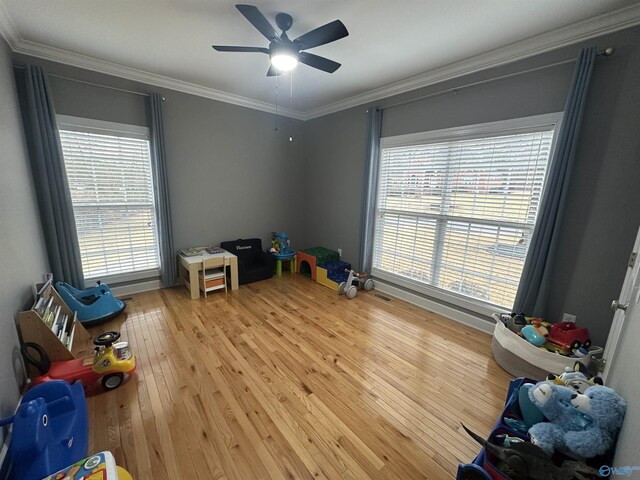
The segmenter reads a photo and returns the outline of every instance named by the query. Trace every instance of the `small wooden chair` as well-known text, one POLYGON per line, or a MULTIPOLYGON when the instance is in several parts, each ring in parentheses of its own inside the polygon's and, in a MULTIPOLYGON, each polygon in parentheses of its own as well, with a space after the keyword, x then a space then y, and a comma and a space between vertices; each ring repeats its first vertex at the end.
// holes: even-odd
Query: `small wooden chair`
POLYGON ((227 281, 226 268, 229 264, 227 257, 214 257, 202 260, 201 270, 199 273, 199 283, 200 289, 204 294, 205 299, 208 292, 224 288, 225 292, 227 291, 227 281))

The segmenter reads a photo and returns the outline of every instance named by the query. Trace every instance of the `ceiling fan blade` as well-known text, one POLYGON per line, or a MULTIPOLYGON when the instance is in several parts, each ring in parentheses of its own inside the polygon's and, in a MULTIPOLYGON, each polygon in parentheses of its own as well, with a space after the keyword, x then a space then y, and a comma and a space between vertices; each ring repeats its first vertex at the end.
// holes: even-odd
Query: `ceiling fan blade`
POLYGON ((269 77, 273 76, 277 76, 283 73, 272 65, 271 64, 267 72, 267 76, 269 77))
POLYGON ((214 45, 212 46, 216 51, 225 52, 250 52, 265 53, 269 53, 269 50, 267 48, 259 47, 232 46, 226 46, 214 45))
POLYGON ((264 16, 257 7, 251 5, 237 4, 236 7, 249 22, 268 39, 271 41, 280 38, 277 32, 268 20, 264 16))
POLYGON ((336 20, 315 29, 295 39, 294 41, 301 50, 308 49, 332 42, 348 36, 349 34, 344 24, 340 20, 336 20))
POLYGON ((319 56, 306 52, 300 52, 298 56, 300 62, 315 68, 326 72, 331 73, 335 72, 341 65, 340 63, 333 61, 323 57, 319 56))

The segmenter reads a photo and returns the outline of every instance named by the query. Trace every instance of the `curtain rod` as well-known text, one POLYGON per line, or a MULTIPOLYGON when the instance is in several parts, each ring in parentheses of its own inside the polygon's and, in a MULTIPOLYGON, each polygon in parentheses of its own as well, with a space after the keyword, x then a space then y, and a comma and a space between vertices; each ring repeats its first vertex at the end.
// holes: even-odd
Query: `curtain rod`
MULTIPOLYGON (((147 93, 136 91, 124 89, 107 85, 100 84, 78 79, 61 75, 51 73, 47 73, 48 76, 67 80, 88 85, 109 89, 126 93, 149 97, 149 93, 147 93)), ((14 65, 13 68, 23 70, 26 68, 21 65, 14 65)), ((164 96, 162 99, 164 100, 164 96)))
MULTIPOLYGON (((550 64, 504 75, 487 79, 474 82, 460 86, 451 88, 417 97, 385 106, 379 107, 382 110, 388 110, 400 107, 423 100, 433 97, 450 93, 457 93, 459 90, 492 82, 513 77, 570 63, 574 63, 577 59, 569 59, 550 64)), ((615 49, 614 47, 608 47, 603 50, 598 52, 596 56, 610 56, 614 53, 615 49)))

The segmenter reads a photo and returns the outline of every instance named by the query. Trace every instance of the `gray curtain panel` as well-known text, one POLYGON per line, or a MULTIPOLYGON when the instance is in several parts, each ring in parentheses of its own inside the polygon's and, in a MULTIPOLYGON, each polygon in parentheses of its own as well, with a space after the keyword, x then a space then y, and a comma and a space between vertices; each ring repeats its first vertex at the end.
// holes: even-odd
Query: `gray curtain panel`
POLYGON ((163 103, 162 96, 153 92, 150 96, 150 142, 152 171, 155 189, 155 203, 161 267, 161 280, 165 286, 174 286, 177 282, 176 253, 173 246, 172 227, 167 169, 166 164, 166 153, 164 140, 162 107, 163 103))
POLYGON ((371 106, 367 111, 367 126, 366 149, 364 179, 364 190, 362 202, 361 231, 360 256, 359 260, 360 264, 360 270, 366 272, 370 272, 372 266, 373 242, 375 219, 375 206, 377 191, 379 165, 380 143, 382 124, 382 108, 375 106, 371 106))
POLYGON ((523 312, 537 316, 544 316, 548 297, 550 277, 553 268, 556 246, 563 219, 563 213, 585 106, 594 62, 597 54, 596 47, 583 48, 579 55, 564 110, 564 114, 548 175, 547 182, 538 215, 513 308, 514 312, 523 312))
POLYGON ((84 282, 76 226, 57 124, 54 106, 46 72, 41 66, 26 65, 25 70, 23 96, 23 110, 25 129, 31 166, 51 271, 56 281, 65 281, 79 288, 84 288, 84 282))

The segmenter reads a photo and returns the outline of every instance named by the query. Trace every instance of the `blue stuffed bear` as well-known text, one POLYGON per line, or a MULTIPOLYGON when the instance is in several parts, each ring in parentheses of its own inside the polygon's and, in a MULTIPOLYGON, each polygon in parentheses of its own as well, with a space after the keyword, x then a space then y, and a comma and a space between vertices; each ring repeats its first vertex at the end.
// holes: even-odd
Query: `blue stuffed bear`
POLYGON ((541 382, 529 390, 529 398, 542 412, 549 421, 535 424, 528 430, 532 441, 551 456, 556 450, 566 451, 580 457, 588 458, 605 453, 612 445, 616 435, 622 424, 626 410, 626 403, 610 388, 597 385, 587 388, 584 394, 576 393, 573 389, 546 382, 541 382))

